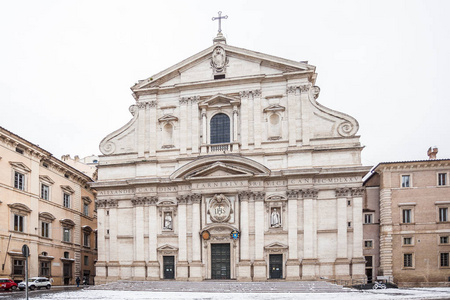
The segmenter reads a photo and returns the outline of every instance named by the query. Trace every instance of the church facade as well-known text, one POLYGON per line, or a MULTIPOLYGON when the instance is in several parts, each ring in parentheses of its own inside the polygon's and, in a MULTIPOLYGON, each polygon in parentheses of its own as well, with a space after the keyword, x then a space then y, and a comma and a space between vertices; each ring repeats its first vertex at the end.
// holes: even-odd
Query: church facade
POLYGON ((362 177, 369 169, 361 165, 358 123, 354 118, 323 106, 317 100, 320 90, 315 84, 316 76, 315 67, 304 62, 297 62, 228 45, 220 32, 212 46, 149 78, 138 82, 132 89, 136 103, 129 108, 133 118, 126 125, 105 137, 100 144, 101 155, 98 167, 98 181, 93 185, 97 189, 99 258, 96 265, 97 283, 121 280, 155 280, 170 279, 196 281, 208 279, 236 279, 242 281, 263 281, 273 279, 295 280, 364 278, 365 274, 365 261, 363 256, 362 177))

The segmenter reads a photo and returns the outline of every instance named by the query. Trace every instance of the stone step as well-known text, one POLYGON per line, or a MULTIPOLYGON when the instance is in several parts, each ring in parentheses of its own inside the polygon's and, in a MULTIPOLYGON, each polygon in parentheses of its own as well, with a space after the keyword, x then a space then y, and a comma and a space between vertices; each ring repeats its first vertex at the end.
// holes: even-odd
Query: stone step
POLYGON ((229 293, 250 293, 254 292, 263 293, 326 293, 347 292, 351 290, 345 289, 341 286, 323 281, 306 281, 284 282, 238 282, 230 280, 228 281, 214 281, 210 280, 199 282, 190 282, 169 280, 159 281, 121 281, 90 287, 88 289, 105 290, 123 290, 144 291, 167 292, 206 292, 229 293))

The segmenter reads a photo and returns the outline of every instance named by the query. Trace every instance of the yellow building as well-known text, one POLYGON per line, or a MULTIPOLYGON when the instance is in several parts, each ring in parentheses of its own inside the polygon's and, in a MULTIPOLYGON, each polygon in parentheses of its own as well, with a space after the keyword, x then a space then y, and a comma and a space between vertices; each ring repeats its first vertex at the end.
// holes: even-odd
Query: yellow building
POLYGON ((97 221, 95 205, 95 191, 90 188, 91 178, 57 158, 53 157, 51 153, 5 129, 0 127, 0 258, 1 264, 0 277, 9 277, 18 282, 25 278, 25 259, 21 251, 23 245, 28 245, 30 249, 29 266, 29 277, 36 276, 53 277, 54 285, 73 284, 77 276, 89 279, 90 284, 94 282, 95 271, 94 264, 97 258, 97 250, 96 235, 97 221))

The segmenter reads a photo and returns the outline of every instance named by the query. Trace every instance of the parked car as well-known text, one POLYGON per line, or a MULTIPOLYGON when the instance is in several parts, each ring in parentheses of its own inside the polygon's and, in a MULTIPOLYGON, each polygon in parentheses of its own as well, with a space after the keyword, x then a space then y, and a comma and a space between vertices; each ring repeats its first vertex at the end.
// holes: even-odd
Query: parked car
MULTIPOLYGON (((33 277, 28 279, 28 286, 30 290, 39 289, 43 287, 47 288, 45 289, 49 289, 51 288, 51 284, 48 278, 44 277, 33 277)), ((24 281, 23 281, 18 284, 18 288, 21 290, 24 290, 26 286, 26 282, 24 281)))
POLYGON ((18 287, 17 283, 8 278, 0 278, 0 289, 3 289, 7 290, 11 289, 12 290, 16 290, 18 287))

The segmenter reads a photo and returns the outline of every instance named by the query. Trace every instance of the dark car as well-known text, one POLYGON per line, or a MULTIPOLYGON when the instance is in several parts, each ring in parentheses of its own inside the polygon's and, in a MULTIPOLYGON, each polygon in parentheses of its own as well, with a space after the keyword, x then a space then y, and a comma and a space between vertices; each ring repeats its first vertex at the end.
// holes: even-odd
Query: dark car
POLYGON ((0 289, 8 290, 10 290, 8 289, 15 290, 19 287, 18 286, 15 282, 10 279, 6 278, 0 278, 0 289))

